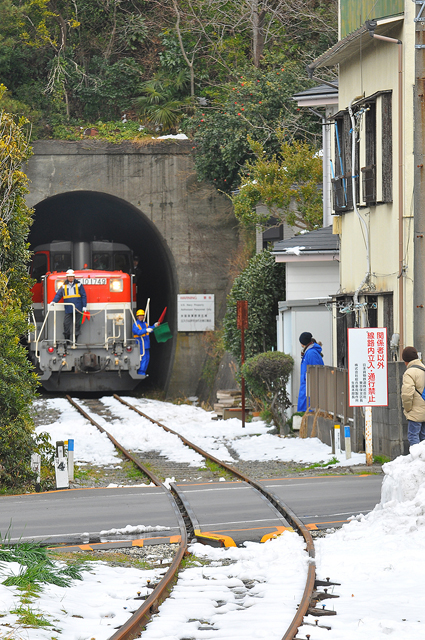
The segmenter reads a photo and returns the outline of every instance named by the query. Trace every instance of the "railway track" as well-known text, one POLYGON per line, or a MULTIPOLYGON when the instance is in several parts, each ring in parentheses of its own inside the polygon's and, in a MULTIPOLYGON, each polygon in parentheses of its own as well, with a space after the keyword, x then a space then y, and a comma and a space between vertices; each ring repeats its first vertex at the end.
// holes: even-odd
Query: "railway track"
MULTIPOLYGON (((157 486, 161 486, 167 494, 178 520, 180 531, 180 544, 173 561, 166 574, 150 595, 126 623, 112 636, 109 640, 128 640, 138 637, 153 613, 157 612, 159 605, 169 594, 182 561, 187 551, 188 542, 194 539, 207 543, 213 538, 223 544, 221 537, 211 536, 203 536, 195 517, 184 495, 175 484, 171 484, 169 489, 163 483, 159 475, 152 470, 152 466, 144 464, 139 457, 128 451, 78 403, 66 395, 68 401, 94 426, 107 435, 117 449, 157 486)), ((316 580, 314 559, 315 553, 313 540, 309 531, 293 511, 274 494, 241 472, 235 467, 213 456, 165 425, 152 418, 115 394, 115 399, 128 409, 175 436, 206 460, 220 468, 227 474, 250 487, 273 507, 296 532, 303 538, 306 550, 310 558, 303 595, 291 624, 282 636, 282 640, 294 640, 306 614, 324 615, 323 609, 317 608, 322 599, 333 596, 326 592, 332 584, 328 578, 325 582, 316 580)), ((101 402, 97 407, 96 402, 90 401, 90 412, 99 414, 108 420, 113 417, 101 402)))

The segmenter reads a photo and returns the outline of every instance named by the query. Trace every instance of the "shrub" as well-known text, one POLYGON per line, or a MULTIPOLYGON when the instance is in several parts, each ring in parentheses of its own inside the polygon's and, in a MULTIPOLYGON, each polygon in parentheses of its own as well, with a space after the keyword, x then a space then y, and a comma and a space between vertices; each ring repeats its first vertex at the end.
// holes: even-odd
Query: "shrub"
POLYGON ((282 413, 290 404, 286 391, 286 387, 294 362, 292 356, 276 351, 268 351, 270 352, 261 353, 247 360, 241 368, 241 374, 245 378, 248 388, 249 394, 255 399, 259 400, 263 407, 271 413, 274 423, 279 429, 286 421, 282 413))
MULTIPOLYGON (((31 212, 26 205, 27 178, 20 168, 30 155, 25 128, 27 121, 21 117, 17 122, 12 115, 0 110, 0 407, 0 485, 7 488, 27 486, 35 477, 30 467, 30 456, 35 447, 32 437, 33 427, 30 410, 37 383, 37 379, 27 358, 25 350, 18 339, 27 331, 27 316, 31 302, 30 287, 32 282, 27 273, 29 254, 27 238, 31 222, 31 212)), ((0 84, 0 100, 6 88, 0 84)))

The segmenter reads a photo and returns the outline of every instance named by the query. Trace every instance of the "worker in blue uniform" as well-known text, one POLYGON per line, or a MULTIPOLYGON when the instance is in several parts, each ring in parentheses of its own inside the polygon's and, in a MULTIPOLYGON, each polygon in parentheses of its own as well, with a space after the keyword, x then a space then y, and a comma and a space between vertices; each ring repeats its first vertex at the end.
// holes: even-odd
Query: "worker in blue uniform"
POLYGON ((54 303, 58 302, 63 298, 65 305, 65 311, 63 329, 65 340, 70 340, 73 335, 75 329, 75 339, 79 335, 81 327, 81 314, 86 311, 87 299, 86 293, 83 284, 75 278, 75 273, 73 269, 68 269, 66 273, 66 279, 62 287, 59 288, 52 302, 54 303), (73 311, 75 305, 75 326, 73 326, 74 313, 73 311))
POLYGON ((154 327, 158 326, 158 322, 150 326, 144 321, 145 317, 145 313, 143 309, 139 309, 136 313, 136 322, 133 323, 133 337, 138 340, 140 347, 140 356, 141 354, 140 366, 137 372, 140 375, 146 376, 146 373, 150 358, 150 336, 149 334, 153 332, 154 327))
POLYGON ((317 343, 310 332, 302 332, 299 338, 300 343, 302 346, 302 355, 300 377, 300 385, 297 409, 298 412, 305 412, 307 409, 307 391, 306 387, 307 365, 319 365, 323 366, 324 364, 321 344, 317 343))

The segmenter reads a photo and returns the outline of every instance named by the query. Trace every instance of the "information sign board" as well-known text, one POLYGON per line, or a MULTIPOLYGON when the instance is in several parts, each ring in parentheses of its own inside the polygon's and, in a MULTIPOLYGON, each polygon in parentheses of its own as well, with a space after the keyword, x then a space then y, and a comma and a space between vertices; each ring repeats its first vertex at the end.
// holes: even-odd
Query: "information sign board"
POLYGON ((349 406, 388 406, 388 370, 387 347, 387 328, 353 328, 348 330, 348 368, 349 406))
POLYGON ((214 294, 178 294, 178 331, 188 332, 201 331, 213 331, 215 328, 214 300, 214 294))

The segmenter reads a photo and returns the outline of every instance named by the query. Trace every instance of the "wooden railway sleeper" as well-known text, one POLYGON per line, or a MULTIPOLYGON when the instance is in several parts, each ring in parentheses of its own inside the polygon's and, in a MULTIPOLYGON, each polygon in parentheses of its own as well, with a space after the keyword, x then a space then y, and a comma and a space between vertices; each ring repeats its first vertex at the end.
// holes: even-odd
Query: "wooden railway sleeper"
POLYGON ((319 586, 327 587, 332 586, 340 586, 340 583, 330 582, 329 576, 328 578, 327 576, 326 581, 316 579, 315 582, 314 587, 316 588, 319 586))
POLYGON ((303 621, 303 626, 309 626, 326 629, 327 630, 331 630, 332 628, 332 627, 325 625, 319 625, 319 620, 317 619, 315 619, 314 623, 308 622, 303 621))
POLYGON ((315 608, 317 607, 312 607, 307 610, 307 615, 317 616, 321 617, 322 616, 333 616, 338 614, 335 610, 326 609, 324 604, 323 609, 315 608))
POLYGON ((327 599, 335 598, 339 598, 339 596, 335 594, 333 594, 327 593, 327 592, 326 588, 323 592, 321 591, 315 591, 313 592, 311 600, 314 601, 321 601, 327 599))

